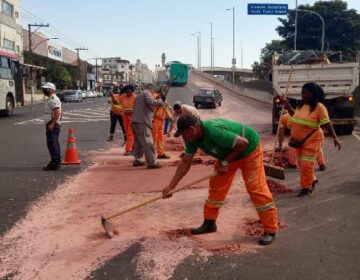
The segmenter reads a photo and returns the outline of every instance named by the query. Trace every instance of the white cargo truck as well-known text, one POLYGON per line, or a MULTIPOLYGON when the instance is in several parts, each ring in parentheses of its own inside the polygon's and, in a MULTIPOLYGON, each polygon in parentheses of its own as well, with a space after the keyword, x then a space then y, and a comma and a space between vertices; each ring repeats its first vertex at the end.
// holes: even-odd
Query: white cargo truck
POLYGON ((272 124, 274 135, 276 132, 280 112, 282 105, 281 98, 284 97, 290 71, 292 72, 290 84, 287 97, 294 108, 301 102, 301 89, 304 84, 308 82, 315 82, 323 88, 325 93, 325 105, 328 109, 330 118, 337 133, 350 134, 352 133, 356 121, 354 118, 354 99, 353 92, 359 84, 359 63, 333 63, 327 64, 323 63, 319 64, 309 64, 277 65, 277 60, 278 56, 274 55, 273 59, 272 74, 272 79, 274 92, 273 107, 273 117, 272 124))

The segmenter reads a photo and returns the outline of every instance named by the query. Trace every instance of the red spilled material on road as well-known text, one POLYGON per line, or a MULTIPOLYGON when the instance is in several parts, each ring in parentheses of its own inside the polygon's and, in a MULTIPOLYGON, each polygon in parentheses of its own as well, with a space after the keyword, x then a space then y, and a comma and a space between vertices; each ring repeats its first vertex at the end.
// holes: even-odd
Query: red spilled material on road
POLYGON ((292 192, 292 188, 291 190, 288 185, 280 183, 281 182, 271 179, 267 179, 266 181, 269 188, 271 192, 271 193, 276 194, 281 194, 288 193, 292 192))
POLYGON ((289 151, 288 153, 288 148, 285 148, 278 152, 268 151, 264 151, 263 156, 264 154, 264 162, 266 163, 270 163, 272 155, 274 154, 273 165, 281 167, 286 168, 288 164, 288 157, 289 151))
POLYGON ((190 232, 190 228, 184 228, 182 229, 170 230, 165 232, 170 240, 174 241, 180 238, 187 237, 192 237, 192 236, 190 232))
POLYGON ((248 252, 248 249, 244 246, 240 244, 232 244, 234 245, 230 245, 219 247, 210 248, 207 250, 211 252, 214 254, 223 256, 227 256, 240 254, 248 252))
MULTIPOLYGON (((258 219, 247 219, 245 222, 245 232, 246 236, 253 238, 259 238, 263 233, 263 227, 261 221, 258 219)), ((279 230, 283 230, 289 227, 288 226, 288 225, 282 222, 279 222, 279 230)))

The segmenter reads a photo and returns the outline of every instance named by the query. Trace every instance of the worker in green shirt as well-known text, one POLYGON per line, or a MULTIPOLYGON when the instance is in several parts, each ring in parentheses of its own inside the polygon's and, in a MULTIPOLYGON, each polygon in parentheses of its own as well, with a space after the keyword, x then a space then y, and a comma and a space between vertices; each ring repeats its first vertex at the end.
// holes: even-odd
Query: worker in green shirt
POLYGON ((192 116, 183 116, 178 119, 176 137, 182 136, 186 144, 185 154, 168 186, 163 189, 163 198, 167 198, 171 196, 170 192, 177 186, 180 181, 187 173, 191 166, 192 160, 198 148, 217 159, 215 166, 216 175, 212 176, 209 182, 209 194, 204 206, 204 223, 199 227, 191 230, 191 234, 203 234, 217 231, 216 220, 218 218, 219 208, 223 206, 227 194, 238 169, 242 169, 242 176, 248 193, 257 210, 260 219, 264 228, 264 232, 258 241, 262 245, 266 245, 271 244, 278 229, 278 221, 277 210, 274 203, 272 195, 267 185, 266 180, 263 162, 263 157, 259 134, 251 127, 241 123, 225 119, 199 120, 192 116))

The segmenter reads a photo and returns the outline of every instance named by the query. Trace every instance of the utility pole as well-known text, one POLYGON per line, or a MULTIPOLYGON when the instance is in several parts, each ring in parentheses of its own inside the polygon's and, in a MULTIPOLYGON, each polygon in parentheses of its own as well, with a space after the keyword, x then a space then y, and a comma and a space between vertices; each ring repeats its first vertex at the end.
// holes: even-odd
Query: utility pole
MULTIPOLYGON (((32 49, 32 37, 31 39, 32 34, 42 27, 49 27, 49 24, 38 24, 34 23, 36 24, 28 24, 29 42, 29 63, 31 66, 33 62, 32 49), (31 27, 37 27, 32 33, 31 28, 31 27)), ((33 81, 33 68, 34 67, 30 66, 29 80, 31 96, 31 103, 33 103, 34 94, 33 81)))
POLYGON ((77 52, 77 58, 78 66, 79 74, 79 78, 78 89, 80 89, 81 81, 81 73, 80 60, 80 56, 79 52, 83 50, 88 50, 88 48, 80 47, 79 48, 75 48, 75 49, 77 52))

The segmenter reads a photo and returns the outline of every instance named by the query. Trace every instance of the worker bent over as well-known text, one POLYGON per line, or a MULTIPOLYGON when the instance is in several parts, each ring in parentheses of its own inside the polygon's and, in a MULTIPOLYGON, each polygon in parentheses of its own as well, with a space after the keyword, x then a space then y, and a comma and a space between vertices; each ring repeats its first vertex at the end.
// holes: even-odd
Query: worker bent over
POLYGON ((126 135, 125 154, 123 155, 127 156, 131 155, 133 150, 134 140, 134 134, 131 125, 131 120, 135 101, 137 96, 134 92, 134 87, 131 85, 127 85, 122 89, 121 93, 123 93, 119 98, 120 105, 121 105, 123 110, 122 117, 126 135))
POLYGON ((201 234, 213 232, 217 231, 216 222, 219 212, 219 208, 223 206, 227 194, 238 169, 241 169, 246 188, 249 195, 257 210, 260 219, 264 228, 264 232, 259 241, 260 245, 267 245, 272 242, 278 229, 278 217, 272 195, 267 185, 264 171, 262 151, 259 134, 251 127, 238 122, 222 119, 217 119, 200 121, 195 116, 183 116, 178 119, 176 137, 182 135, 185 141, 186 145, 185 155, 182 159, 169 185, 163 189, 163 198, 170 197, 169 192, 175 188, 181 179, 186 175, 190 168, 192 160, 198 148, 202 149, 206 153, 218 159, 215 165, 215 170, 218 173, 210 179, 209 186, 209 194, 204 206, 204 223, 198 228, 190 230, 192 234, 201 234))

